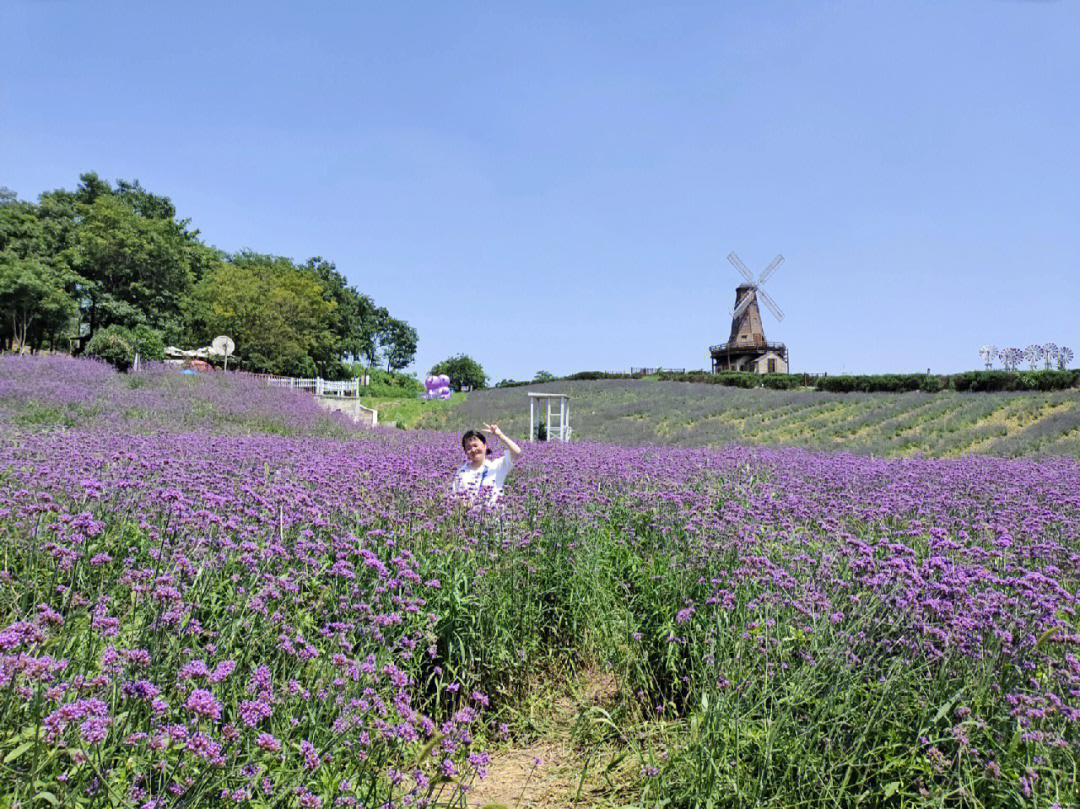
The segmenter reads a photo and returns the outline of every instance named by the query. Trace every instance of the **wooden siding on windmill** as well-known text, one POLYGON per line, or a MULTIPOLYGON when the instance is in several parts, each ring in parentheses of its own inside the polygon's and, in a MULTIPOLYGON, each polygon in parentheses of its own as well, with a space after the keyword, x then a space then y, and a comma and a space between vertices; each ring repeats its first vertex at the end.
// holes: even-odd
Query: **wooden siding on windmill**
MULTIPOLYGON (((766 343, 758 302, 755 295, 744 312, 737 319, 733 319, 729 343, 742 346, 762 345, 766 343)), ((746 296, 752 294, 753 288, 745 284, 737 287, 735 307, 736 310, 746 296)))

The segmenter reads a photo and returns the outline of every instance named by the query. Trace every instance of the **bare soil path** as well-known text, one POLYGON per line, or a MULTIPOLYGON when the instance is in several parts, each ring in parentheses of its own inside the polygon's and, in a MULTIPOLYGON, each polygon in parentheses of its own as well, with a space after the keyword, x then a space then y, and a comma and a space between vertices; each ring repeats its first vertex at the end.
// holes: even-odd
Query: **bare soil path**
POLYGON ((543 728, 542 737, 527 743, 511 743, 492 752, 486 778, 474 782, 468 794, 468 805, 472 808, 499 806, 509 809, 553 809, 557 807, 592 806, 606 803, 612 789, 599 776, 596 758, 575 739, 575 731, 582 719, 586 720, 592 708, 610 709, 616 695, 615 681, 611 676, 589 672, 582 675, 576 687, 545 705, 537 724, 543 728))

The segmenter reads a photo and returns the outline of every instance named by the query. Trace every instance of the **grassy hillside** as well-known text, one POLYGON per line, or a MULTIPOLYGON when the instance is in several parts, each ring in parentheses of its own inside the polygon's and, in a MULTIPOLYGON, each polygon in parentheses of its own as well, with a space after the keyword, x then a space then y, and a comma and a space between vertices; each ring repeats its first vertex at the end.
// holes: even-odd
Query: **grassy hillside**
POLYGON ((400 425, 407 428, 415 427, 420 420, 428 413, 449 409, 464 402, 469 393, 453 393, 450 401, 421 399, 416 396, 387 396, 375 397, 369 396, 361 397, 360 402, 363 406, 375 409, 379 412, 379 423, 384 426, 400 425))
POLYGON ((463 430, 485 421, 496 420, 509 435, 524 437, 528 431, 528 391, 568 393, 571 397, 571 423, 574 438, 630 445, 712 446, 733 443, 752 445, 783 445, 891 456, 921 454, 950 457, 971 453, 1008 456, 1035 455, 1080 455, 1080 395, 1075 391, 1008 393, 857 393, 835 394, 812 391, 745 390, 705 384, 634 380, 602 380, 555 383, 475 392, 458 406, 424 414, 418 426, 443 430, 463 430))

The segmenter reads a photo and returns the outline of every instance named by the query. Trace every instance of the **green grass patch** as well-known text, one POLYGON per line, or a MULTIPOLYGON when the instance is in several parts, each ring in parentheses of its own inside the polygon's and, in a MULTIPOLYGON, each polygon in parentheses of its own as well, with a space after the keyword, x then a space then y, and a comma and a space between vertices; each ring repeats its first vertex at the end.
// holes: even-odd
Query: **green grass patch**
POLYGON ((419 398, 382 397, 361 396, 360 402, 363 406, 378 410, 379 416, 379 423, 385 426, 393 422, 406 429, 412 429, 422 425, 421 421, 437 413, 448 410, 467 401, 469 393, 453 393, 450 401, 438 400, 426 400, 419 398))

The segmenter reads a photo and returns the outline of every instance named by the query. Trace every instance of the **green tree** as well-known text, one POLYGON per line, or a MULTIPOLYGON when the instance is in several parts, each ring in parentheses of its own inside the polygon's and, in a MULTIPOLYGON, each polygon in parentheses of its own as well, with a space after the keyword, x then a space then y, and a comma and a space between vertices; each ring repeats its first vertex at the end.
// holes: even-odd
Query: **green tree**
POLYGON ((451 387, 460 390, 465 388, 474 389, 480 389, 486 386, 487 378, 481 366, 478 362, 466 355, 460 354, 449 358, 433 366, 429 373, 433 375, 446 374, 449 378, 451 387))
POLYGON ((389 318, 379 334, 379 342, 382 347, 387 363, 387 372, 400 371, 409 365, 415 357, 418 341, 417 331, 406 322, 398 319, 389 318))
MULTIPOLYGON (((336 269, 334 264, 319 257, 308 259, 304 266, 315 275, 323 286, 324 299, 335 303, 334 317, 331 329, 336 339, 336 350, 340 358, 354 361, 362 357, 371 357, 377 354, 377 335, 388 315, 385 309, 379 309, 370 297, 361 293, 347 284, 346 280, 336 269)), ((373 359, 368 365, 374 365, 373 359)))
POLYGON ((557 379, 554 375, 547 371, 541 370, 536 373, 533 382, 540 383, 549 382, 557 379))
POLYGON ((83 221, 73 235, 69 264, 75 274, 74 283, 83 303, 90 336, 100 327, 115 324, 131 327, 144 322, 158 329, 175 329, 180 319, 182 299, 190 290, 192 280, 187 235, 175 220, 145 219, 115 195, 102 193, 95 197, 93 203, 83 206, 83 221))
POLYGON ((35 204, 18 200, 15 194, 6 188, 0 188, 0 253, 10 253, 20 258, 35 258, 44 261, 49 253, 44 230, 35 204))
POLYGON ((335 340, 332 325, 336 304, 325 299, 323 286, 312 273, 293 264, 289 259, 252 253, 241 253, 212 267, 196 287, 189 313, 192 333, 205 343, 218 334, 227 334, 235 341, 237 357, 250 369, 284 375, 313 376, 320 374, 319 364, 334 358, 335 340))
POLYGON ((20 258, 11 253, 0 254, 0 316, 10 329, 10 340, 5 339, 13 349, 26 347, 39 349, 45 336, 50 336, 54 345, 58 334, 68 328, 75 313, 74 303, 46 267, 34 258, 20 258))
POLYGON ((384 307, 376 307, 372 315, 373 330, 369 338, 364 344, 361 355, 369 367, 373 367, 379 363, 380 342, 379 338, 384 331, 390 318, 389 312, 384 307))

